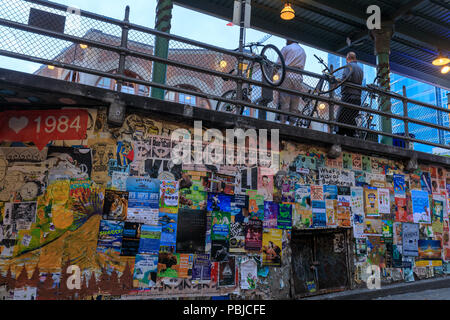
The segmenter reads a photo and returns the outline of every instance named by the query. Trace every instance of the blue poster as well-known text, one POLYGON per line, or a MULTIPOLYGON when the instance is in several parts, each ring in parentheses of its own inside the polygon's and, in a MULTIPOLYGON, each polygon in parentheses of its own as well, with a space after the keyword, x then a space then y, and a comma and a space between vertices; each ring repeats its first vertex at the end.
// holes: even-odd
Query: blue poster
POLYGON ((264 204, 264 216, 263 227, 266 228, 277 228, 277 218, 279 214, 279 204, 271 201, 265 201, 264 204))
POLYGON ((160 190, 160 181, 156 179, 133 177, 127 177, 127 191, 129 191, 128 203, 127 220, 128 221, 143 223, 149 225, 158 225, 159 202, 160 190))
POLYGON ((120 221, 105 220, 101 220, 100 223, 99 231, 97 248, 97 252, 105 253, 109 251, 119 254, 121 249, 122 243, 122 239, 124 226, 124 222, 120 221))
POLYGON ((422 190, 426 191, 430 194, 432 194, 432 187, 430 173, 428 172, 422 172, 421 177, 421 186, 422 190))
POLYGON ((134 177, 128 177, 126 182, 127 190, 127 191, 146 192, 157 193, 159 194, 160 185, 160 181, 157 179, 148 178, 134 177))
POLYGON ((314 200, 313 202, 312 200, 312 211, 313 227, 326 227, 326 202, 324 201, 318 201, 314 200))
POLYGON ((324 194, 324 199, 327 200, 337 200, 338 190, 337 186, 335 185, 325 185, 323 186, 324 194))
POLYGON ((404 175, 396 174, 394 174, 393 177, 394 191, 395 193, 404 194, 406 191, 406 187, 405 182, 404 175))
POLYGON ((207 207, 207 211, 216 211, 231 212, 231 202, 232 196, 224 194, 214 193, 208 193, 207 207))
POLYGON ((413 213, 414 223, 424 223, 431 224, 431 219, 429 199, 429 195, 427 191, 415 190, 411 190, 411 196, 413 213))
POLYGON ((176 252, 176 244, 177 222, 177 214, 166 213, 161 211, 159 214, 159 225, 161 228, 160 251, 171 252, 176 252))
POLYGON ((161 226, 141 225, 141 234, 139 246, 139 254, 159 254, 160 243, 161 233, 161 226))

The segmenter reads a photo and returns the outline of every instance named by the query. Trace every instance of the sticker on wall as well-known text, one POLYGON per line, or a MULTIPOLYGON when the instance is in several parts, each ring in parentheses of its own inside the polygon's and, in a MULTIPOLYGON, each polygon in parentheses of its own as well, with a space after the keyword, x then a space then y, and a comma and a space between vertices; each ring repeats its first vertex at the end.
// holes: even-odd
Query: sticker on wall
POLYGON ((21 110, 7 111, 2 112, 0 118, 0 141, 6 141, 25 142, 32 141, 41 151, 51 140, 82 140, 86 134, 88 119, 88 112, 83 109, 63 109, 59 110, 29 110, 23 111, 21 110))

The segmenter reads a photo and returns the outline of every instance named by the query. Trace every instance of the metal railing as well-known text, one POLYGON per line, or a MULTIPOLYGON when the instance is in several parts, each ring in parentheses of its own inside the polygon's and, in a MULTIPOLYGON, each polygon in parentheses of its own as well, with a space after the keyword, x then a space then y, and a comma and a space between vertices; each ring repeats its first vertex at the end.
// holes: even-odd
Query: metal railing
POLYGON ((80 83, 150 96, 150 91, 155 88, 166 90, 166 99, 213 109, 219 101, 245 107, 243 116, 257 116, 272 121, 281 115, 305 119, 312 129, 330 132, 337 126, 356 130, 361 138, 378 142, 383 135, 407 143, 412 142, 449 149, 445 137, 450 134, 450 129, 437 120, 449 114, 450 110, 413 100, 401 95, 372 86, 345 85, 362 90, 363 107, 342 101, 340 88, 327 95, 317 95, 313 91, 320 81, 327 79, 322 75, 288 67, 286 71, 302 85, 302 90, 291 90, 284 85, 273 87, 263 82, 260 74, 256 68, 252 78, 227 73, 236 68, 239 58, 246 61, 254 61, 255 57, 245 52, 229 50, 130 23, 128 18, 129 12, 128 7, 123 21, 76 9, 59 4, 42 0, 1 0, 0 10, 0 55, 39 63, 43 65, 35 74, 65 79, 68 69, 90 77, 85 77, 80 83), (356 126, 336 122, 337 111, 343 107, 358 111, 363 122, 356 126), (277 93, 284 93, 300 97, 299 113, 279 110, 279 99, 277 93), (245 101, 223 96, 225 92, 236 89, 240 80, 245 86, 253 88, 251 96, 245 101), (152 82, 152 67, 155 62, 167 65, 167 79, 165 84, 152 82), (158 36, 169 40, 169 53, 167 59, 156 56, 153 50, 158 36), (263 91, 274 90, 273 100, 263 106, 257 102, 263 91), (381 121, 383 117, 391 119, 393 133, 381 132, 381 121), (380 111, 377 104, 383 99, 391 102, 391 112, 380 111), (301 112, 314 104, 317 108, 314 114, 301 112), (29 18, 36 9, 41 11, 34 14, 34 19, 29 18), (364 120, 370 120, 371 125, 364 125, 364 120), (54 66, 52 71, 46 66, 54 66))

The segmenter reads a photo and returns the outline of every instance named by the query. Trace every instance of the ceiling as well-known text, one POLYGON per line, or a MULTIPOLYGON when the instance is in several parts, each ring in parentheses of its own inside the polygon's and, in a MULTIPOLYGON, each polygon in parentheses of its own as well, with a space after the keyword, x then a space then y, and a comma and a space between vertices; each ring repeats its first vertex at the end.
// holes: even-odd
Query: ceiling
MULTIPOLYGON (((377 64, 374 52, 374 43, 369 34, 366 23, 369 16, 366 12, 368 5, 377 5, 381 8, 382 19, 394 22, 394 33, 391 43, 391 55, 390 59, 391 71, 403 75, 450 90, 450 73, 445 75, 440 73, 440 68, 431 64, 440 49, 449 57, 450 53, 450 0, 289 0, 297 15, 293 20, 285 21, 280 18, 280 13, 285 1, 281 0, 252 0, 251 26, 256 29, 286 38, 294 39, 306 45, 332 53, 344 56, 349 51, 355 51, 360 61, 373 65, 377 64), (351 46, 347 45, 347 38, 351 39, 351 46)), ((175 4, 221 18, 232 21, 234 0, 173 0, 175 4)))

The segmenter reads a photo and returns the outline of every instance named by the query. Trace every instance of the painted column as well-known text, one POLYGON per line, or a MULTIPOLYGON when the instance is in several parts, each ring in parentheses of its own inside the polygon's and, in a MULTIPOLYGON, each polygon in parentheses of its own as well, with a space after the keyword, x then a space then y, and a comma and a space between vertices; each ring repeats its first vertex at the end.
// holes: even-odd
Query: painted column
MULTIPOLYGON (((378 85, 385 90, 390 91, 390 65, 389 61, 390 51, 390 43, 393 33, 393 27, 388 25, 383 25, 381 29, 376 29, 372 31, 375 43, 375 50, 377 63, 378 81, 378 85)), ((379 110, 386 112, 391 112, 391 102, 390 97, 381 96, 379 102, 379 110)), ((392 133, 392 123, 390 118, 386 117, 381 117, 381 132, 392 133)), ((392 145, 392 137, 382 136, 381 143, 389 145, 392 145)))
MULTIPOLYGON (((158 0, 156 10, 156 14, 155 29, 163 32, 170 33, 171 25, 173 3, 172 0, 158 0)), ((168 55, 169 43, 169 39, 162 37, 156 37, 155 42, 155 56, 167 59, 168 55)), ((153 63, 152 81, 158 83, 165 84, 166 78, 167 65, 159 63, 153 63)), ((151 93, 152 97, 160 99, 164 99, 164 90, 156 88, 152 88, 151 93)))

